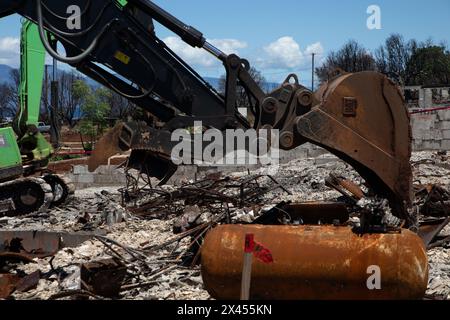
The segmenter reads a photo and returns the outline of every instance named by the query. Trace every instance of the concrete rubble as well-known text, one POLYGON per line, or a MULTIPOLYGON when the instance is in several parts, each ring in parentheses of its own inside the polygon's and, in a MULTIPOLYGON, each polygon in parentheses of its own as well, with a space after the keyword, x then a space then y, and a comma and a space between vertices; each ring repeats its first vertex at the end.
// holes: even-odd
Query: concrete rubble
MULTIPOLYGON (((34 257, 32 263, 9 263, 3 266, 9 273, 24 276, 39 271, 40 279, 36 287, 24 292, 15 291, 9 299, 71 299, 83 297, 94 299, 181 299, 202 300, 211 298, 203 286, 195 250, 199 248, 196 242, 212 225, 213 215, 201 205, 180 199, 183 210, 161 215, 141 216, 134 209, 156 199, 151 194, 129 209, 122 206, 122 194, 118 191, 122 186, 78 190, 73 200, 63 207, 23 217, 0 218, 0 230, 31 230, 76 232, 95 232, 92 238, 77 247, 65 247, 52 256, 42 258, 34 257), (81 282, 80 269, 83 264, 112 258, 126 266, 126 275, 116 297, 105 297, 86 291, 86 283, 81 282)), ((348 178, 365 191, 364 181, 350 166, 330 155, 326 154, 315 158, 296 159, 276 167, 262 168, 251 171, 252 175, 270 175, 290 192, 278 187, 258 197, 259 206, 253 206, 250 201, 242 208, 227 202, 230 222, 237 223, 250 223, 281 202, 295 202, 325 200, 332 201, 343 198, 340 193, 325 186, 325 179, 332 173, 348 178)), ((450 189, 450 164, 446 155, 427 152, 413 154, 412 161, 416 182, 424 185, 438 183, 445 188, 450 189)), ((450 243, 428 250, 430 269, 429 284, 427 298, 450 299, 450 243)), ((243 179, 248 176, 249 172, 236 172, 229 175, 233 179, 243 179)), ((450 224, 439 234, 440 239, 450 235, 450 224)), ((162 190, 169 193, 178 190, 173 186, 166 186, 162 190)), ((370 202, 361 201, 360 206, 374 205, 370 202)))

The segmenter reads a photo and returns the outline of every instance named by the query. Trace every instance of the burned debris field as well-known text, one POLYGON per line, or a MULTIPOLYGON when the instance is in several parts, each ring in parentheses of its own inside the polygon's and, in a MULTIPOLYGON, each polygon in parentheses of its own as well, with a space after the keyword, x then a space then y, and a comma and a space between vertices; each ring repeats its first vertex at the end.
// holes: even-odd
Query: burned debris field
MULTIPOLYGON (((293 160, 284 165, 271 177, 266 167, 251 172, 229 172, 224 175, 217 172, 203 172, 194 180, 175 181, 176 185, 152 188, 141 181, 139 186, 92 188, 77 191, 68 204, 47 211, 14 218, 6 217, 0 218, 2 298, 17 299, 73 299, 87 297, 91 299, 145 299, 204 300, 213 299, 204 284, 201 273, 201 247, 206 234, 218 225, 285 224, 297 226, 308 223, 323 223, 351 229, 359 226, 361 213, 366 210, 390 212, 390 208, 384 201, 368 196, 364 182, 351 167, 331 155, 326 154, 318 157, 293 160), (319 216, 313 209, 320 200, 322 210, 327 209, 331 216, 319 216), (342 182, 331 188, 329 180, 342 182), (353 188, 347 188, 351 180, 353 188), (365 200, 357 200, 361 194, 365 200)), ((418 224, 419 232, 428 249, 429 275, 425 299, 448 299, 450 294, 450 230, 448 224, 449 197, 447 189, 450 183, 448 157, 437 153, 423 152, 413 154, 412 162, 416 184, 415 208, 420 212, 418 224)), ((277 252, 272 252, 275 261, 277 252)))

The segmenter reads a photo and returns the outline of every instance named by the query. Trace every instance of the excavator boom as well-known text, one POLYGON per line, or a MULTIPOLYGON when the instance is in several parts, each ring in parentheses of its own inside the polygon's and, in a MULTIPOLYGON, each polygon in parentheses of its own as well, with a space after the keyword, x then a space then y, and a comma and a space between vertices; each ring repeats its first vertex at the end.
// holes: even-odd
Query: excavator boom
POLYGON ((329 81, 315 93, 300 85, 296 76, 292 75, 277 89, 267 95, 249 75, 250 63, 234 54, 227 55, 206 41, 202 33, 178 20, 149 0, 45 0, 25 1, 1 0, 0 16, 15 12, 35 22, 46 50, 55 58, 76 68, 83 73, 125 97, 151 114, 154 120, 141 123, 129 123, 121 125, 100 144, 90 164, 91 170, 118 151, 131 149, 130 166, 166 180, 168 176, 161 171, 174 172, 171 162, 172 133, 177 129, 193 127, 195 123, 201 121, 203 127, 223 131, 227 129, 274 129, 280 132, 279 146, 288 151, 308 142, 320 145, 352 165, 379 195, 388 198, 396 215, 412 225, 413 221, 406 210, 411 201, 410 135, 409 120, 400 94, 395 85, 382 75, 372 72, 339 75, 329 81), (223 63, 226 73, 226 91, 224 97, 217 92, 185 62, 171 50, 155 35, 154 20, 160 23, 178 35, 191 46, 205 49, 223 63), (238 112, 236 104, 236 87, 242 85, 249 97, 249 112, 253 114, 255 120, 252 124, 238 112), (46 30, 65 48, 66 56, 60 55, 45 35, 46 30))

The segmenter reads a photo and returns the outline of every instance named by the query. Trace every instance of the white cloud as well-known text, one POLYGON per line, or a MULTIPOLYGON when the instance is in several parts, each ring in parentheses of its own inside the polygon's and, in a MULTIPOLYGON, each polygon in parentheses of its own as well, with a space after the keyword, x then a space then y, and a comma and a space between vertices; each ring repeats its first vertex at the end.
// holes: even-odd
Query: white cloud
MULTIPOLYGON (((20 64, 20 39, 11 37, 0 38, 0 64, 5 64, 14 67, 18 67, 20 64)), ((53 63, 53 59, 47 54, 46 55, 45 63, 48 65, 53 63)), ((64 53, 63 49, 59 48, 60 51, 64 53)))
MULTIPOLYGON (((194 48, 184 42, 180 38, 173 36, 171 36, 164 39, 163 40, 167 45, 170 48, 189 64, 195 66, 204 67, 208 68, 211 67, 215 67, 220 64, 217 58, 216 58, 209 53, 202 49, 198 48, 194 48)), ((247 43, 234 39, 214 39, 212 40, 208 40, 209 42, 227 54, 236 53, 234 54, 239 54, 239 49, 247 48, 247 43)))
MULTIPOLYGON (((258 49, 251 55, 243 58, 247 58, 250 62, 254 66, 269 78, 275 74, 284 76, 286 72, 299 72, 310 68, 311 58, 312 53, 316 53, 316 63, 319 65, 324 55, 324 48, 320 42, 309 44, 300 45, 292 36, 285 36, 278 39, 264 47, 258 49)), ((171 36, 162 40, 184 60, 189 64, 194 67, 200 68, 202 74, 207 74, 223 72, 221 64, 216 58, 204 50, 191 47, 176 36, 171 36)), ((234 39, 214 39, 208 41, 223 51, 228 54, 234 53, 240 55, 239 51, 248 47, 248 43, 234 39)))
POLYGON ((5 38, 0 38, 0 64, 17 65, 18 63, 20 54, 20 40, 19 38, 7 37, 3 37, 5 38))
POLYGON ((208 41, 212 44, 217 47, 222 51, 227 54, 231 54, 233 53, 239 55, 239 49, 243 49, 247 47, 247 43, 239 40, 233 39, 215 39, 208 41))
POLYGON ((314 53, 315 54, 318 56, 322 56, 324 53, 324 49, 321 43, 320 42, 316 42, 316 43, 309 45, 307 47, 305 51, 305 55, 310 55, 314 53))
POLYGON ((20 47, 20 39, 16 38, 8 37, 4 37, 6 38, 0 38, 0 51, 3 52, 9 52, 18 53, 18 51, 20 47))
POLYGON ((269 59, 270 60, 266 62, 270 65, 276 65, 288 68, 293 68, 297 67, 302 63, 303 59, 303 54, 298 43, 291 37, 286 36, 279 39, 265 47, 264 50, 268 55, 269 59))
POLYGON ((313 53, 319 56, 323 55, 324 50, 320 42, 318 42, 308 45, 304 51, 297 41, 292 37, 288 36, 284 36, 269 44, 268 46, 264 47, 264 51, 267 56, 258 58, 258 61, 262 68, 275 69, 292 69, 305 66, 310 61, 309 56, 313 53))

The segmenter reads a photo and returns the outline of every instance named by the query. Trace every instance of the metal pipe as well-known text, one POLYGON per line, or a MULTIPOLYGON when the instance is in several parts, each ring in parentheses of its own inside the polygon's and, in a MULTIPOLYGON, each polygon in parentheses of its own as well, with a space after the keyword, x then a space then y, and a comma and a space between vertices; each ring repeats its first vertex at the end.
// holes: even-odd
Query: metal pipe
POLYGON ((222 61, 225 61, 227 55, 219 49, 207 42, 205 38, 201 32, 195 28, 184 23, 151 1, 143 0, 130 0, 129 2, 133 3, 137 7, 150 15, 154 19, 182 38, 183 41, 194 47, 202 48, 209 52, 222 61))
POLYGON ((62 62, 70 64, 74 64, 78 63, 82 61, 90 55, 95 49, 100 38, 103 34, 110 26, 110 24, 106 25, 100 33, 95 38, 87 49, 80 54, 76 56, 70 57, 63 57, 58 53, 56 48, 54 50, 49 43, 44 29, 44 25, 42 9, 41 0, 36 0, 36 8, 38 24, 38 28, 40 37, 46 51, 55 59, 62 62))
POLYGON ((182 38, 185 42, 194 47, 202 48, 206 40, 201 32, 191 26, 187 25, 154 3, 150 1, 144 0, 128 0, 135 5, 140 9, 147 13, 154 19, 175 33, 182 38))
POLYGON ((204 49, 219 59, 223 61, 225 61, 227 57, 227 54, 226 54, 219 49, 213 45, 206 41, 205 42, 202 49, 204 49))

